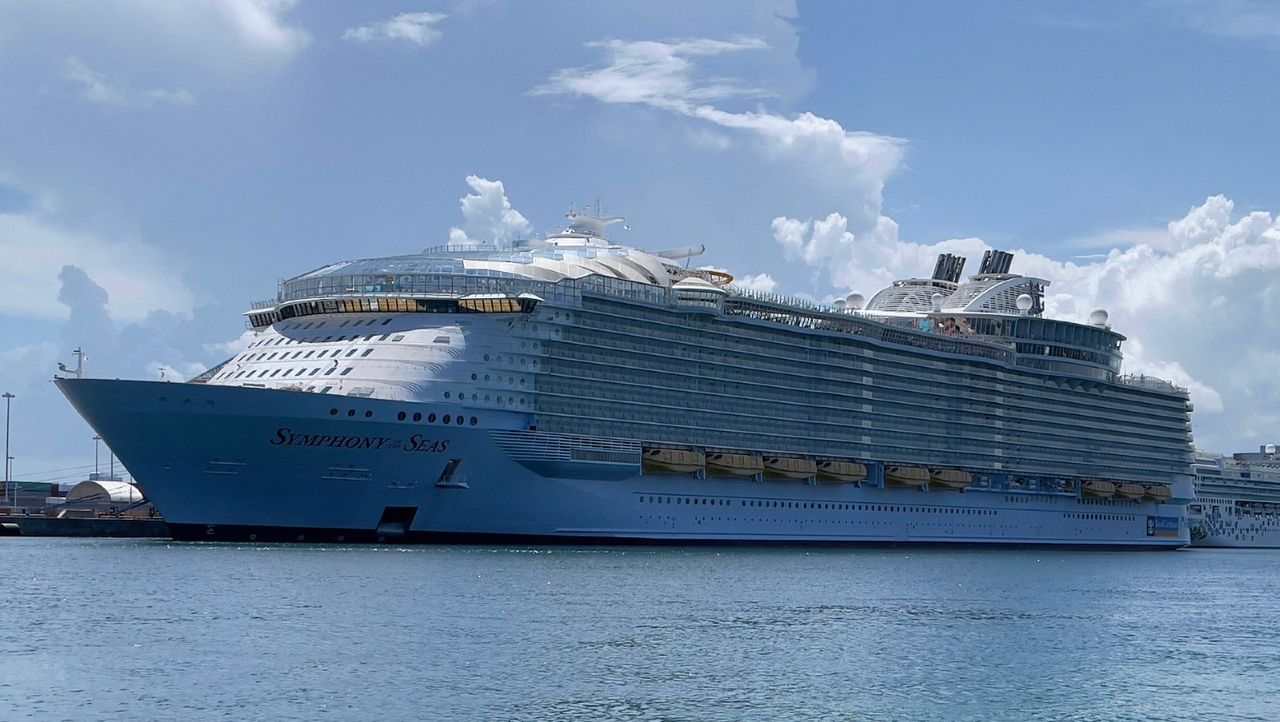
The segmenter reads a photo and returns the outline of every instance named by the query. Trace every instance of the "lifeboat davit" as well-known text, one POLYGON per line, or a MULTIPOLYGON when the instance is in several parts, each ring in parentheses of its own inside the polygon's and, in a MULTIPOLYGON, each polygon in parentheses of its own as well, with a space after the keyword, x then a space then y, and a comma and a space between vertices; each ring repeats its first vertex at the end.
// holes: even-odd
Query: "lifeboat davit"
POLYGON ((706 457, 706 470, 708 475, 749 477, 761 473, 764 467, 761 459, 751 454, 726 452, 707 452, 706 457))
POLYGON ((816 469, 817 477, 820 482, 835 483, 857 483, 867 478, 867 471, 865 465, 857 462, 836 460, 821 460, 816 463, 816 469))
POLYGON ((1131 483, 1120 483, 1115 485, 1115 496, 1135 500, 1142 498, 1145 493, 1145 489, 1141 484, 1131 483))
POLYGON ((918 487, 924 486, 930 481, 931 475, 927 469, 917 467, 901 466, 887 466, 885 470, 885 481, 887 485, 918 487))
POLYGON ((966 488, 972 484, 972 475, 968 472, 951 469, 935 469, 930 472, 930 484, 931 488, 956 489, 962 489, 966 488))
POLYGON ((1145 496, 1149 499, 1157 501, 1168 501, 1172 495, 1170 487, 1162 484, 1154 484, 1145 486, 1145 496))
POLYGON ((642 457, 642 470, 652 472, 690 473, 702 470, 705 465, 705 458, 702 453, 685 449, 680 449, 660 447, 651 447, 644 449, 642 457))
POLYGON ((1114 495, 1115 491, 1115 484, 1109 481, 1101 480, 1088 480, 1083 483, 1082 489, 1085 495, 1100 497, 1110 497, 1114 495))
POLYGON ((814 477, 817 472, 817 466, 813 460, 794 457, 776 456, 764 456, 763 461, 763 467, 766 478, 787 479, 808 479, 814 477))

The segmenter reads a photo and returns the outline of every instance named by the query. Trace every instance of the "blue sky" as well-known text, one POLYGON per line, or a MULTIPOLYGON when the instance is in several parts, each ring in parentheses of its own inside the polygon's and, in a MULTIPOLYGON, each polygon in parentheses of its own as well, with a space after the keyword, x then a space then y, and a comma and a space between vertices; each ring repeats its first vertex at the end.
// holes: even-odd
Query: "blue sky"
POLYGON ((774 2, 515 3, 492 0, 344 4, 298 2, 109 0, 97 3, 6 3, 0 7, 0 260, 0 387, 16 392, 15 469, 21 477, 91 461, 92 436, 47 382, 57 361, 84 344, 93 374, 136 377, 187 376, 227 356, 241 335, 247 302, 273 295, 277 280, 338 259, 402 253, 445 242, 453 226, 477 236, 503 226, 490 213, 506 199, 539 233, 555 227, 570 202, 602 201, 631 224, 617 239, 650 249, 706 243, 705 261, 765 287, 822 298, 855 290, 869 294, 894 277, 927 274, 939 249, 977 256, 989 245, 1026 251, 1013 268, 1051 279, 1050 312, 1080 320, 1102 305, 1125 335, 1129 369, 1169 377, 1193 389, 1197 443, 1214 451, 1242 450, 1279 438, 1280 239, 1276 80, 1280 72, 1280 5, 1242 0, 1114 3, 774 2), (458 206, 463 195, 477 196, 467 217, 458 206))

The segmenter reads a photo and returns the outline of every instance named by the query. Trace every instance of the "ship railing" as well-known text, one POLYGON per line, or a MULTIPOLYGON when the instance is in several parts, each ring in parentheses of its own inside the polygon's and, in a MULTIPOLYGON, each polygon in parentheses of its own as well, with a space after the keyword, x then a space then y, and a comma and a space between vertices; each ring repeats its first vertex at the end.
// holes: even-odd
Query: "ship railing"
POLYGON ((271 309, 275 307, 277 303, 277 299, 267 299, 263 300, 256 300, 251 302, 250 306, 251 310, 260 310, 271 309))
POLYGON ((1128 374, 1116 376, 1116 381, 1123 384, 1149 390, 1168 392, 1172 391, 1185 394, 1190 393, 1186 387, 1179 386, 1168 380, 1142 374, 1128 374))

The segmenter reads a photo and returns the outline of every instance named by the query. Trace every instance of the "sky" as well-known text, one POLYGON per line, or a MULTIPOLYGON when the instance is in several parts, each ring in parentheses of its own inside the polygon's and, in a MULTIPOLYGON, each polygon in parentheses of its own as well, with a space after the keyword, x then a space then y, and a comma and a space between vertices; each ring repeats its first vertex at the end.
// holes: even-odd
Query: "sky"
POLYGON ((462 236, 484 241, 556 231, 568 206, 600 202, 629 222, 614 240, 651 250, 705 243, 703 264, 732 271, 743 285, 824 300, 856 291, 868 296, 895 278, 927 276, 941 250, 966 255, 972 272, 987 247, 1016 251, 1013 270, 1048 279, 1048 315, 1081 321, 1103 307, 1125 343, 1125 370, 1167 378, 1191 389, 1196 444, 1214 452, 1244 451, 1280 439, 1280 145, 1274 119, 1280 116, 1280 4, 1250 0, 1113 2, 585 2, 471 0, 329 3, 282 0, 102 0, 97 3, 5 0, 0 8, 0 390, 12 392, 14 474, 19 478, 73 481, 93 466, 93 434, 49 383, 58 363, 83 346, 92 376, 183 379, 219 362, 243 344, 248 303, 274 296, 277 281, 338 260, 408 253, 462 236))

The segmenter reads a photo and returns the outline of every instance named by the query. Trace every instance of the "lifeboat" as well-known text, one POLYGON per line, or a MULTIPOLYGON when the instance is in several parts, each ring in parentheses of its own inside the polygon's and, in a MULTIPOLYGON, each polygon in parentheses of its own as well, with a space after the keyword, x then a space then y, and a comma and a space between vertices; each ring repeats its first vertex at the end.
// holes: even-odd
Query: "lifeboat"
POLYGON ((887 485, 920 487, 928 483, 931 478, 929 471, 923 468, 904 466, 887 466, 885 470, 885 481, 887 485))
POLYGON ((726 452, 707 452, 706 457, 706 470, 708 475, 749 477, 761 473, 763 469, 763 463, 761 459, 751 454, 726 452))
POLYGON ((814 477, 818 471, 814 460, 793 457, 765 456, 763 460, 763 467, 766 478, 787 479, 808 479, 814 477))
POLYGON ((1115 496, 1134 500, 1142 498, 1145 492, 1144 488, 1141 484, 1131 483, 1119 483, 1115 485, 1115 496))
POLYGON ((660 447, 651 447, 644 449, 642 457, 642 470, 650 472, 690 473, 702 470, 705 465, 705 458, 702 453, 685 449, 679 449, 660 447))
POLYGON ((1168 501, 1171 497, 1171 491, 1168 486, 1159 484, 1148 485, 1144 488, 1146 498, 1157 501, 1168 501))
POLYGON ((972 475, 968 472, 951 469, 935 469, 930 472, 930 486, 945 489, 964 489, 972 484, 972 475))
POLYGON ((816 463, 816 473, 819 481, 829 483, 856 483, 864 480, 867 476, 866 466, 857 462, 834 460, 821 460, 816 463))
POLYGON ((1115 491, 1115 484, 1109 481, 1101 480, 1087 480, 1082 484, 1082 489, 1085 495, 1100 497, 1110 497, 1114 495, 1115 491))

